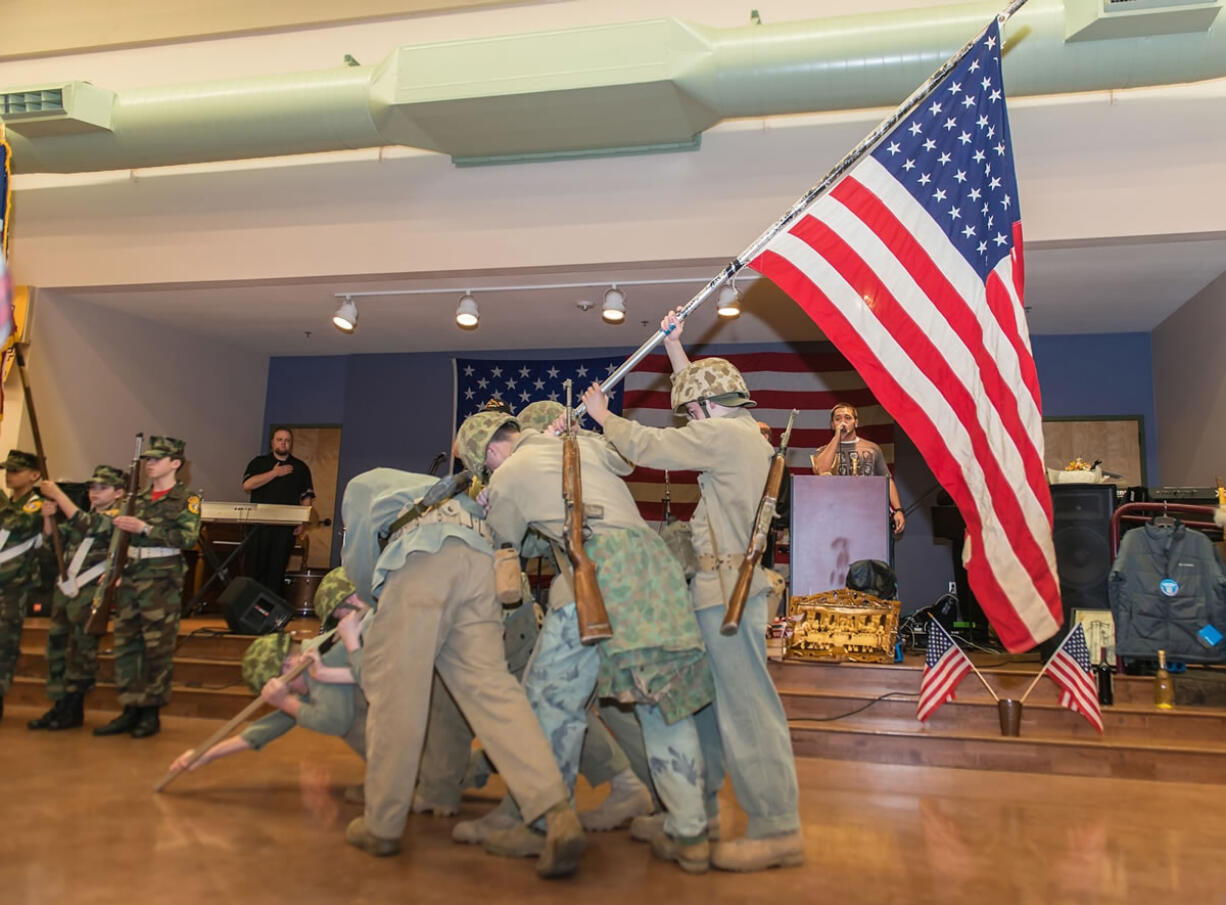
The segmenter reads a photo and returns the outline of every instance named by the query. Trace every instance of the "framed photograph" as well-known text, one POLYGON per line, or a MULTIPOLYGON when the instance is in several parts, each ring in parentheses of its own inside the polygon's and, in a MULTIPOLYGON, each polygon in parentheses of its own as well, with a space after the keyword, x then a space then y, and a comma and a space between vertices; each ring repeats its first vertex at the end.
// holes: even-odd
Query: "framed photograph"
POLYGON ((1096 665, 1100 663, 1102 650, 1106 649, 1107 663, 1113 662, 1115 657, 1115 636, 1113 615, 1110 610, 1092 609, 1074 609, 1073 614, 1073 625, 1081 624, 1086 637, 1091 663, 1096 665))

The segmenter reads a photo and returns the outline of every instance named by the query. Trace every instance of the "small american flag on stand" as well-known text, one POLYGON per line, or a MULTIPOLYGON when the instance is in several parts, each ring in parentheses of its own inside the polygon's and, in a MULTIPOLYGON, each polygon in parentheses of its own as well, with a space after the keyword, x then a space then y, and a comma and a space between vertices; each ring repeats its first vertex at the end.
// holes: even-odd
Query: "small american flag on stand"
POLYGON ((1048 673, 1062 690, 1060 705, 1081 714, 1101 733, 1105 730, 1098 698, 1096 682, 1091 667, 1088 648, 1082 624, 1078 623, 1053 656, 1047 667, 1048 673))
POLYGON ((956 687, 972 668, 971 661, 936 619, 931 619, 929 625, 925 666, 921 682, 917 712, 917 719, 924 722, 944 703, 954 699, 956 687))

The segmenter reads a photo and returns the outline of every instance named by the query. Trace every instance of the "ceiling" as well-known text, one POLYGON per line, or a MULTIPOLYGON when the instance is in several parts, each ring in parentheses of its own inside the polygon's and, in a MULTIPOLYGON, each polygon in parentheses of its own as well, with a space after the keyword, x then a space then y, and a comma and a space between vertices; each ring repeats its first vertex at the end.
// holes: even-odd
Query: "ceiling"
MULTIPOLYGON (((550 269, 321 278, 208 285, 77 288, 55 291, 57 297, 119 311, 225 343, 276 356, 297 355, 637 346, 655 327, 664 312, 689 300, 726 262, 717 259, 550 269), (628 317, 622 325, 607 325, 599 318, 603 287, 518 290, 481 293, 481 286, 538 286, 542 284, 686 279, 694 282, 623 286, 628 317), (341 294, 376 291, 438 289, 439 293, 358 298, 359 330, 346 336, 329 324, 341 294), (465 290, 472 290, 481 310, 480 326, 467 332, 454 326, 454 310, 465 290), (576 304, 583 299, 593 303, 586 312, 576 304)), ((1032 334, 1149 332, 1226 269, 1226 234, 1188 238, 1134 239, 1028 247, 1026 295, 1032 334)), ((738 283, 745 292, 744 315, 733 322, 718 319, 710 302, 693 314, 689 328, 693 342, 744 343, 817 340, 823 336, 801 309, 773 285, 748 271, 738 283)))

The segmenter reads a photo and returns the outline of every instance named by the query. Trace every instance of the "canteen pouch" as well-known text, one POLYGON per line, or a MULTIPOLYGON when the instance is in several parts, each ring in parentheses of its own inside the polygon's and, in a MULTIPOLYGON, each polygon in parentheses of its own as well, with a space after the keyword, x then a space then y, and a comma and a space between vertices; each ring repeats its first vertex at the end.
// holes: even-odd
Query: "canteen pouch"
POLYGON ((499 603, 505 606, 511 605, 521 601, 523 594, 519 555, 509 544, 505 544, 495 552, 495 576, 496 596, 499 603))

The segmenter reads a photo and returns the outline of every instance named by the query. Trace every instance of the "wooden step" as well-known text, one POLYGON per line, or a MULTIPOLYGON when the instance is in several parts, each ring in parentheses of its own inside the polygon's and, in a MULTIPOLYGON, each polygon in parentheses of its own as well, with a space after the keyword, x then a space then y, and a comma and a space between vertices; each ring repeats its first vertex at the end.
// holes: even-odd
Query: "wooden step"
POLYGON ((1059 739, 1007 738, 993 732, 924 732, 867 729, 798 720, 790 725, 794 751, 797 755, 866 762, 965 768, 973 769, 1186 782, 1220 783, 1226 774, 1226 749, 1193 744, 1071 738, 1059 739))
MULTIPOLYGON (((245 685, 239 684, 227 689, 194 688, 177 683, 173 685, 171 700, 161 711, 167 715, 216 719, 228 719, 235 716, 255 698, 245 685)), ((16 675, 5 699, 6 703, 41 707, 49 705, 45 692, 45 684, 42 680, 16 675)), ((116 712, 120 710, 116 687, 111 682, 101 682, 86 698, 86 706, 89 711, 116 712)), ((269 711, 265 708, 257 716, 269 711)))
MULTIPOLYGON (((818 720, 856 728, 914 732, 923 735, 991 733, 999 728, 997 705, 990 699, 966 699, 961 693, 955 701, 947 702, 923 724, 915 718, 916 697, 890 698, 872 703, 877 696, 869 692, 852 692, 780 687, 779 692, 789 719, 813 721, 818 720), (849 714, 835 721, 829 718, 849 714)), ((1213 708, 1178 708, 1173 711, 1158 711, 1151 706, 1117 705, 1103 708, 1104 734, 1110 741, 1123 740, 1150 741, 1154 739, 1226 747, 1226 711, 1213 708)), ((1021 729, 1022 737, 1098 740, 1100 734, 1084 717, 1057 704, 1030 699, 1023 707, 1021 729)))
MULTIPOLYGON (((176 655, 174 679, 177 683, 199 687, 218 687, 242 684, 241 661, 233 659, 216 659, 208 657, 188 657, 176 655)), ((32 649, 23 645, 15 674, 34 679, 45 679, 47 674, 46 648, 32 649)), ((103 652, 98 659, 98 677, 101 681, 112 682, 114 674, 114 655, 103 652)))
MULTIPOLYGON (((217 619, 188 619, 180 623, 176 656, 216 659, 231 659, 239 662, 255 636, 230 634, 226 629, 224 621, 217 619)), ((24 621, 22 647, 45 649, 49 620, 41 617, 29 617, 24 621)), ((304 640, 318 634, 319 620, 302 618, 293 620, 289 624, 289 629, 297 640, 304 640)), ((109 632, 100 638, 100 651, 108 651, 114 648, 114 636, 109 632)))

